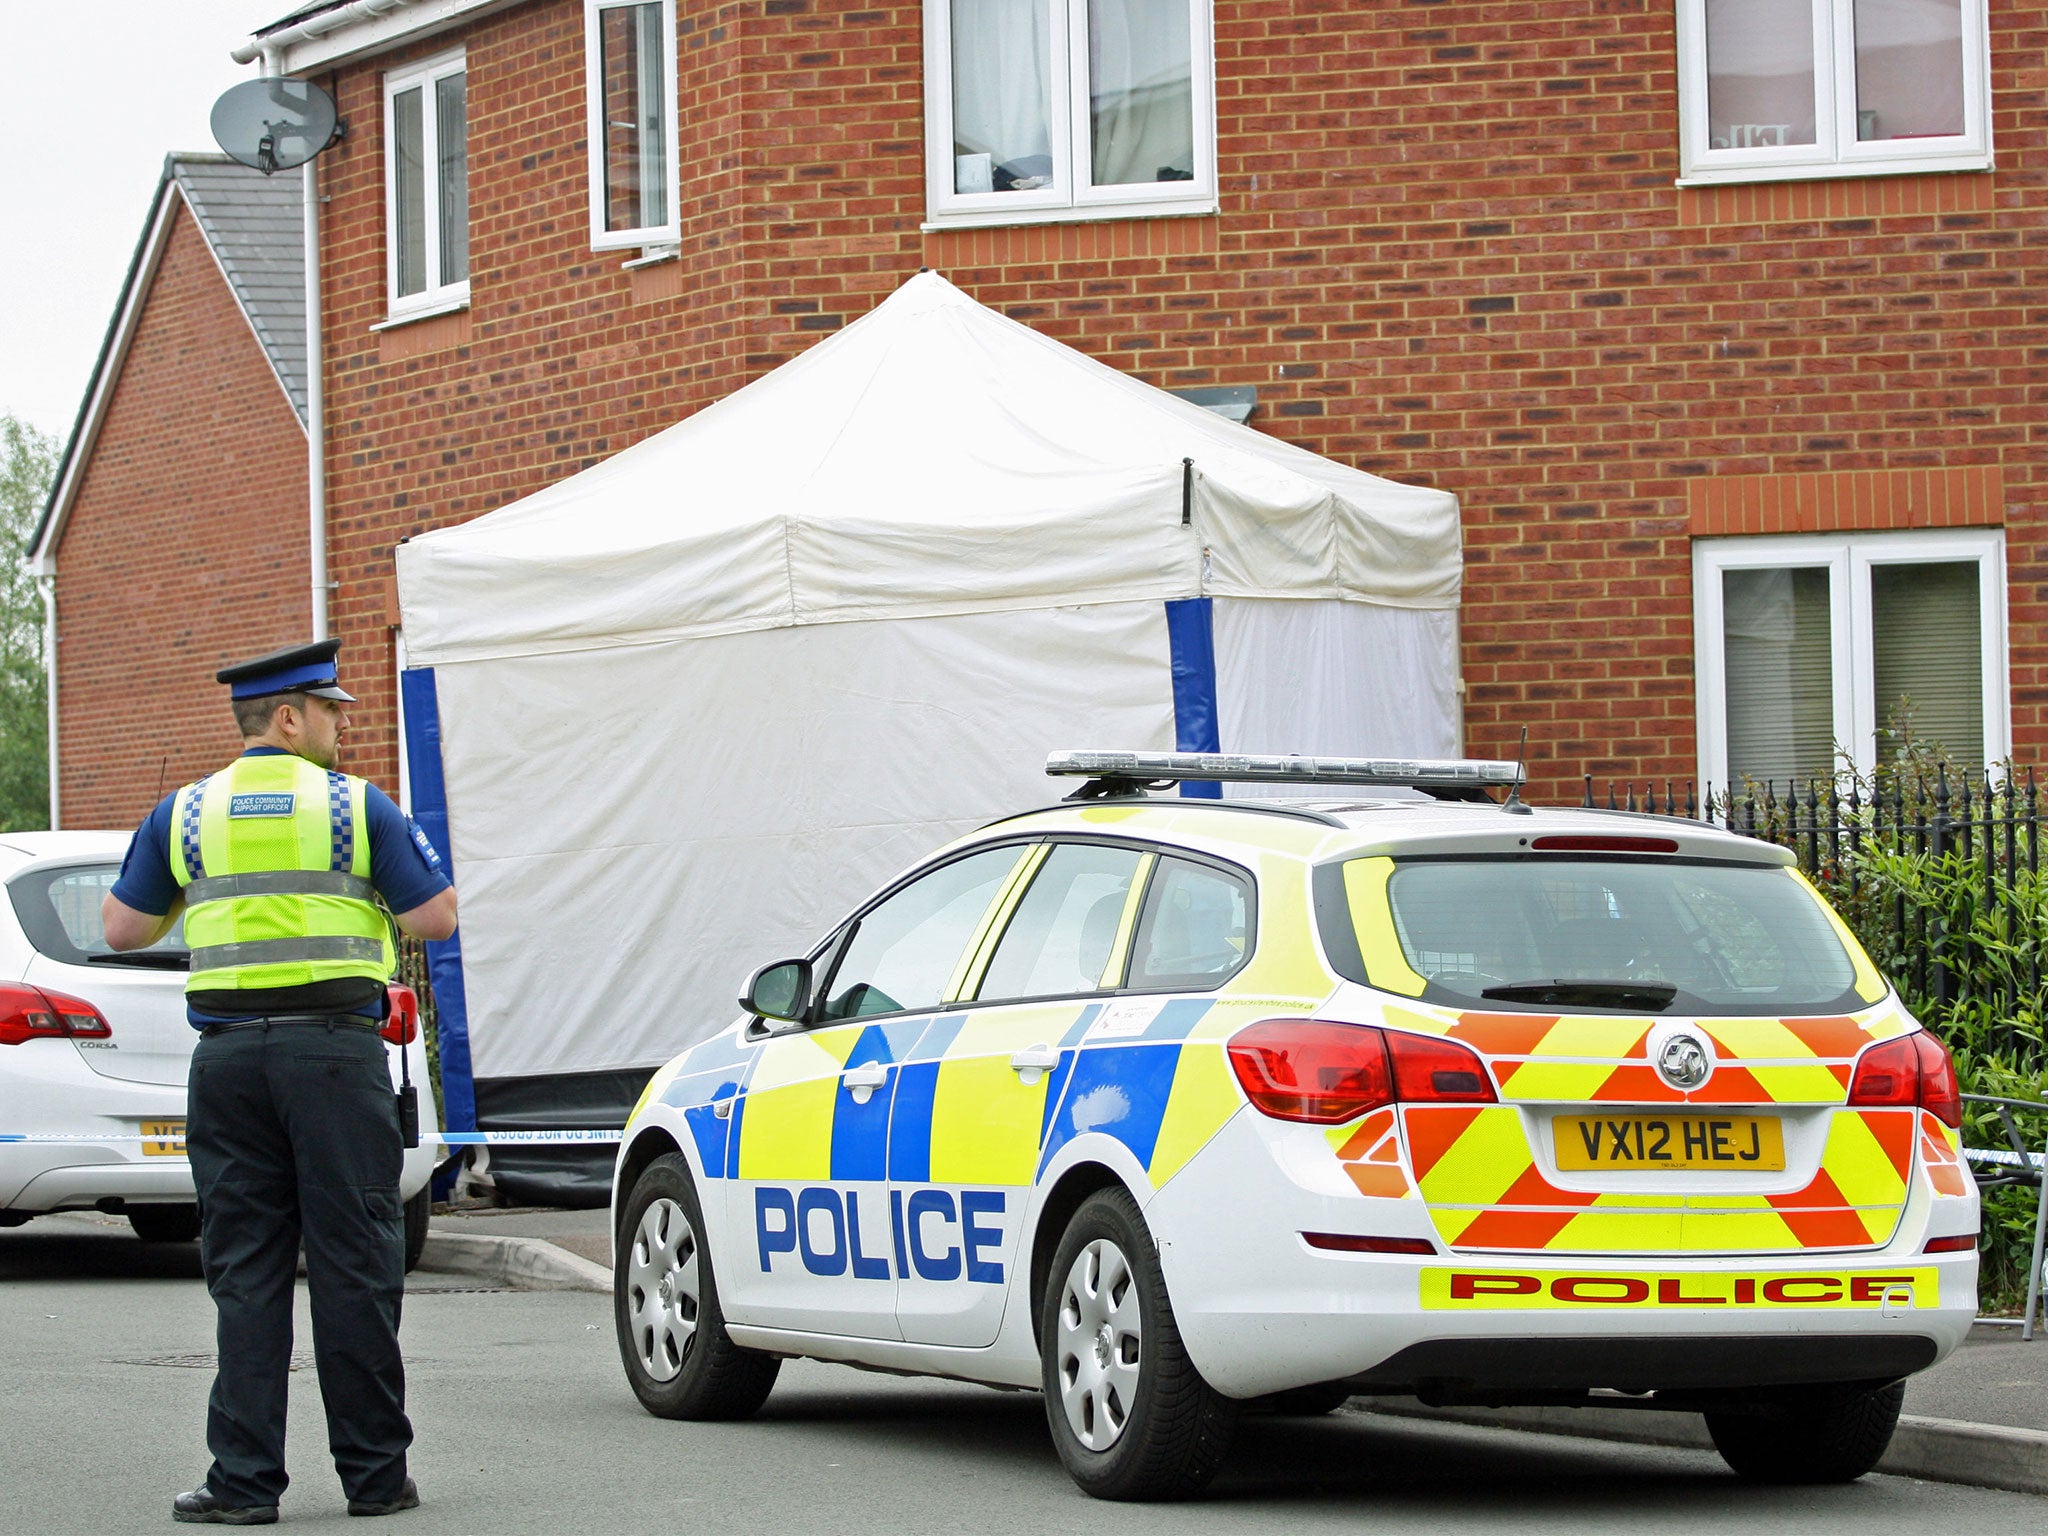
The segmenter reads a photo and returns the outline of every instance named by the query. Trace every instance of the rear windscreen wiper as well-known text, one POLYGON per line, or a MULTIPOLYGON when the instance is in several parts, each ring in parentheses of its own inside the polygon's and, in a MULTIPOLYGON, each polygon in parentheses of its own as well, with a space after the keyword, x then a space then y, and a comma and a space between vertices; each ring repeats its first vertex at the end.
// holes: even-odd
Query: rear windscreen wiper
POLYGON ((1679 990, 1674 984, 1652 980, 1556 979, 1518 982, 1482 988, 1481 995, 1487 999, 1555 1006, 1637 1008, 1658 1013, 1670 1005, 1679 990))
POLYGON ((158 969, 189 970, 190 951, 143 951, 92 953, 84 957, 89 964, 127 965, 158 969))

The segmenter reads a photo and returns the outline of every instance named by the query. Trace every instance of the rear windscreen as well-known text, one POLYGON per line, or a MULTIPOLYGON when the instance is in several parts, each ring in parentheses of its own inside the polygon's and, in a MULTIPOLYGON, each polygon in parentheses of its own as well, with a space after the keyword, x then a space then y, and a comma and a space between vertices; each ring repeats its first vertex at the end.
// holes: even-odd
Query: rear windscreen
POLYGON ((190 956, 182 933, 182 917, 158 943, 146 949, 116 954, 107 946, 101 920, 101 904, 119 876, 118 862, 29 870, 8 883, 7 891, 17 919, 31 945, 44 956, 65 963, 185 969, 190 956))
POLYGON ((1550 1012, 1573 1011, 1780 1015, 1838 1012, 1861 1008, 1855 965, 1818 899, 1785 868, 1765 866, 1509 857, 1397 860, 1384 886, 1395 938, 1409 968, 1427 983, 1423 998, 1453 1006, 1550 1012))

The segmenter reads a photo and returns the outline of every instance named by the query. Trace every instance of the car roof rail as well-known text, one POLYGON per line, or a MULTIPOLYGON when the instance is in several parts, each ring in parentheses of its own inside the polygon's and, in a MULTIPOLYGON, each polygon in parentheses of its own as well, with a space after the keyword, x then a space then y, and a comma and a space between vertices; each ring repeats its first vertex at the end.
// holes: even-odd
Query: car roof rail
POLYGON ((1314 789, 1343 785, 1399 786, 1414 789, 1439 799, 1484 799, 1487 788, 1519 786, 1526 777, 1521 763, 1499 760, 1382 759, 1189 752, 1090 751, 1058 751, 1047 756, 1046 771, 1051 777, 1078 776, 1087 780, 1067 799, 1080 801, 1127 797, 1190 782, 1285 784, 1314 789))

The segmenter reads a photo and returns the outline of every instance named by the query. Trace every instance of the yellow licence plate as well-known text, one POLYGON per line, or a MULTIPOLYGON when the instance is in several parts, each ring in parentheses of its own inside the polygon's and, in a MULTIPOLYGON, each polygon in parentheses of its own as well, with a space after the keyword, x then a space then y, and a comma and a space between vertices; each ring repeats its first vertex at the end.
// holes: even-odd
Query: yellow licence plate
POLYGON ((1553 1141, 1557 1167, 1568 1171, 1733 1170, 1782 1171, 1785 1167, 1781 1122, 1776 1116, 1623 1115, 1619 1116, 1559 1116, 1553 1120, 1553 1141))
POLYGON ((143 1156, 184 1156, 186 1152, 184 1137, 185 1120, 146 1120, 140 1123, 143 1156))

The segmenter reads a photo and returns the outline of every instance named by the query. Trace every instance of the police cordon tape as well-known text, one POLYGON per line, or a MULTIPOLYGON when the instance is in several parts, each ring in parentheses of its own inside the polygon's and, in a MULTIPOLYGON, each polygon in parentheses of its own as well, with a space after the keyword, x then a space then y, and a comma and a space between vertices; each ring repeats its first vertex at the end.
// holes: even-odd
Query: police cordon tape
MULTIPOLYGON (((623 1139, 623 1129, 599 1129, 591 1130, 422 1131, 421 1142, 434 1141, 448 1147, 509 1145, 595 1145, 616 1144, 623 1139)), ((183 1135, 86 1135, 51 1133, 0 1133, 0 1144, 52 1144, 81 1145, 182 1142, 183 1135)))

